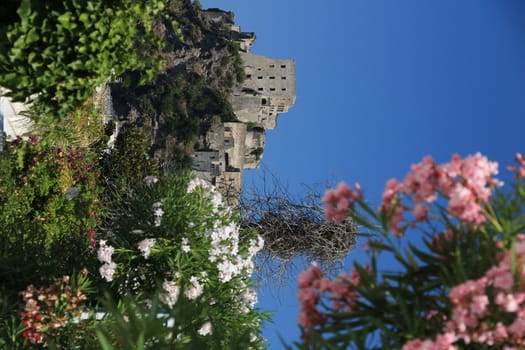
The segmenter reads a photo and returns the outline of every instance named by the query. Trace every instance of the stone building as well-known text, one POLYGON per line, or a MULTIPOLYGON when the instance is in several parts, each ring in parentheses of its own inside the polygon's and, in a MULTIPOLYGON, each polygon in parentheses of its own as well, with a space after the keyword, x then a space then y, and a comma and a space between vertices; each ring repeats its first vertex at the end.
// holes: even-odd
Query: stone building
POLYGON ((263 56, 253 54, 249 53, 241 53, 246 76, 246 80, 238 87, 233 92, 230 98, 234 112, 239 120, 248 123, 254 123, 266 129, 274 129, 276 125, 277 114, 286 112, 295 102, 296 91, 295 84, 295 61, 286 59, 270 59, 263 56))
POLYGON ((210 130, 205 137, 205 141, 202 148, 194 152, 194 170, 197 176, 206 179, 215 185, 223 193, 229 205, 236 206, 239 202, 244 169, 258 168, 265 145, 265 131, 275 129, 278 115, 287 111, 294 105, 296 96, 295 61, 288 59, 272 59, 250 53, 249 51, 255 39, 255 33, 242 32, 240 28, 232 25, 230 36, 231 40, 239 43, 246 78, 244 82, 237 86, 229 97, 234 112, 239 122, 235 123, 225 123, 210 130))

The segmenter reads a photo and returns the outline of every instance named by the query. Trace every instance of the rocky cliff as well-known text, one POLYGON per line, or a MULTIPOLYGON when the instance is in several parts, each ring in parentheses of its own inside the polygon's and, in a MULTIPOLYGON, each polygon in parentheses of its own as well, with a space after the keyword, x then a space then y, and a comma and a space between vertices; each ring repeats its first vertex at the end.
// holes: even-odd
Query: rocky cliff
POLYGON ((177 19, 181 33, 172 33, 160 24, 155 31, 169 39, 171 45, 161 53, 156 53, 167 61, 165 69, 151 84, 139 85, 137 81, 138 75, 131 73, 110 84, 116 122, 121 130, 129 125, 138 125, 148 137, 151 154, 167 167, 188 166, 196 143, 213 125, 236 120, 228 99, 231 90, 245 78, 239 51, 239 45, 230 40, 234 14, 216 9, 204 11, 190 2, 175 2, 171 9, 177 19))

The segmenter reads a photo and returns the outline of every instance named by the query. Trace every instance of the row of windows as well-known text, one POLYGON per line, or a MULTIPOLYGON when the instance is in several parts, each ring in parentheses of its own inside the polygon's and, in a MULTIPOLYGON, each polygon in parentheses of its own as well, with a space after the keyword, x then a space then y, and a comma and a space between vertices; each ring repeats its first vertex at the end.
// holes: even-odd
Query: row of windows
MULTIPOLYGON (((275 68, 276 66, 275 64, 271 64, 270 63, 269 68, 275 68)), ((286 68, 286 64, 282 64, 281 63, 280 68, 286 68)), ((258 68, 259 71, 263 69, 262 68, 258 68)))
MULTIPOLYGON (((269 88, 269 91, 276 91, 276 88, 269 88)), ((259 89, 258 87, 258 91, 264 91, 264 88, 260 87, 259 89)), ((281 88, 281 91, 286 91, 286 88, 281 88)))
MULTIPOLYGON (((253 77, 252 76, 251 74, 247 74, 246 77, 247 78, 249 79, 253 77)), ((270 76, 269 79, 274 80, 277 78, 274 76, 270 76)), ((281 79, 282 80, 286 80, 287 78, 286 76, 282 76, 281 79)), ((257 79, 263 79, 263 76, 257 76, 257 79)))

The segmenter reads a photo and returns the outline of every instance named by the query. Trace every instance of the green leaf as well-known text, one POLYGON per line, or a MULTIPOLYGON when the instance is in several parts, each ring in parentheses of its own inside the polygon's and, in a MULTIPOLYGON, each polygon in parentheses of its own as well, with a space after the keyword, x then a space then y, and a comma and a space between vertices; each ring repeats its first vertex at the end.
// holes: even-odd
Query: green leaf
POLYGON ((39 35, 37 30, 34 26, 26 35, 26 44, 31 44, 38 41, 39 39, 39 35))
POLYGON ((112 345, 110 341, 105 334, 101 331, 97 329, 96 331, 97 337, 102 348, 102 350, 113 350, 115 349, 112 345))
POLYGON ((82 13, 78 18, 80 22, 82 22, 84 25, 85 29, 88 29, 90 27, 91 23, 89 17, 86 13, 82 13))
POLYGON ((418 271, 419 269, 419 265, 410 252, 410 251, 407 250, 406 249, 405 254, 413 269, 413 270, 418 271))
POLYGON ((73 26, 71 22, 72 15, 70 12, 66 12, 57 18, 61 25, 68 30, 70 30, 74 27, 73 26))
POLYGON ((25 28, 28 24, 28 19, 30 15, 31 11, 31 0, 22 0, 18 8, 17 13, 19 16, 21 20, 21 26, 25 28))

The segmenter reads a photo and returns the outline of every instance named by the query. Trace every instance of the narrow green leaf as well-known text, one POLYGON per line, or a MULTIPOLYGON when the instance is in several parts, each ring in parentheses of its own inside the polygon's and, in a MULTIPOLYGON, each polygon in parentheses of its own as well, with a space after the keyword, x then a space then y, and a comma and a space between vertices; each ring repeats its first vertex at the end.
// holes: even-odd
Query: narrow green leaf
POLYGON ((115 349, 112 345, 110 341, 105 334, 101 331, 97 329, 96 331, 97 337, 102 348, 102 350, 113 350, 115 349))

